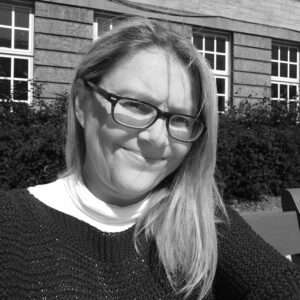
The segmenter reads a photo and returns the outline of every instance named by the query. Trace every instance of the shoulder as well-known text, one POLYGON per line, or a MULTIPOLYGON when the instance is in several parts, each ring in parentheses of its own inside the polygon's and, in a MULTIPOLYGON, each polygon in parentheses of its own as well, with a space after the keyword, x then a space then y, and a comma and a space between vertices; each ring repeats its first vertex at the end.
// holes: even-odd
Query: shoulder
POLYGON ((44 205, 38 200, 26 189, 18 189, 16 190, 4 191, 0 190, 0 223, 4 223, 9 224, 12 226, 20 224, 23 222, 27 223, 31 223, 38 218, 43 220, 43 216, 41 217, 42 214, 45 214, 46 206, 44 205))
POLYGON ((0 198, 1 216, 5 215, 6 214, 15 214, 19 211, 20 212, 25 203, 29 200, 27 199, 32 197, 29 192, 25 189, 21 189, 19 190, 12 190, 8 191, 0 190, 0 198))
POLYGON ((222 290, 222 292, 226 291, 228 299, 240 299, 239 297, 250 299, 281 299, 300 299, 300 269, 295 265, 291 263, 284 257, 257 235, 238 213, 228 207, 227 209, 229 220, 217 225, 218 233, 218 252, 219 256, 216 279, 216 289, 222 290))

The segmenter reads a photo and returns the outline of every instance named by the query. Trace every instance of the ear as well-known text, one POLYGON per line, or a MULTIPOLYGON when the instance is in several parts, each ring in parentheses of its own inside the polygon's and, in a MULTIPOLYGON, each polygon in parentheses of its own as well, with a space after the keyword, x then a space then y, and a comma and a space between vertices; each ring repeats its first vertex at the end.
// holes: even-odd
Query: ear
POLYGON ((75 111, 76 117, 79 123, 80 123, 83 129, 85 126, 85 111, 83 101, 79 99, 78 95, 75 99, 75 111))

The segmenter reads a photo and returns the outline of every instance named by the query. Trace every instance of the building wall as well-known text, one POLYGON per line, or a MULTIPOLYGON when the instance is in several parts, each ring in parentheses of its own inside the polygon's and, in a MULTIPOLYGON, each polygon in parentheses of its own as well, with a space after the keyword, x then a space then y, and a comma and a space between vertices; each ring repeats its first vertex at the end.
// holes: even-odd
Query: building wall
POLYGON ((70 85, 75 74, 75 69, 79 63, 81 56, 90 44, 92 40, 93 19, 94 15, 92 9, 53 4, 40 1, 35 1, 35 14, 34 72, 34 80, 41 82, 45 82, 43 97, 48 98, 55 98, 56 94, 59 94, 66 90, 69 91, 70 85))
POLYGON ((176 23, 171 26, 186 35, 191 37, 193 25, 199 28, 219 30, 230 34, 232 62, 231 69, 231 95, 235 104, 244 99, 258 99, 270 96, 271 78, 271 58, 272 40, 283 40, 290 41, 300 44, 300 1, 292 0, 270 0, 262 2, 258 0, 225 0, 192 0, 188 1, 174 0, 134 0, 130 1, 151 10, 147 12, 134 7, 125 6, 109 0, 46 0, 35 1, 35 31, 34 66, 34 80, 46 82, 44 94, 45 98, 54 98, 55 94, 69 89, 78 62, 92 40, 93 34, 93 23, 95 14, 102 11, 146 16, 176 23), (166 14, 160 14, 155 11, 170 12, 166 14), (178 16, 183 14, 187 16, 178 16))
POLYGON ((270 98, 271 76, 271 50, 272 42, 271 38, 238 33, 233 33, 233 44, 232 42, 233 53, 232 57, 233 62, 232 83, 232 95, 234 100, 234 104, 236 104, 242 100, 247 99, 255 99, 270 98))
POLYGON ((263 0, 265 1, 257 0, 192 0, 188 1, 176 0, 132 0, 130 1, 140 4, 150 5, 171 10, 175 10, 199 14, 206 16, 213 16, 225 18, 231 20, 241 21, 245 23, 252 23, 268 25, 269 26, 280 27, 299 31, 300 25, 300 1, 294 0, 263 0))

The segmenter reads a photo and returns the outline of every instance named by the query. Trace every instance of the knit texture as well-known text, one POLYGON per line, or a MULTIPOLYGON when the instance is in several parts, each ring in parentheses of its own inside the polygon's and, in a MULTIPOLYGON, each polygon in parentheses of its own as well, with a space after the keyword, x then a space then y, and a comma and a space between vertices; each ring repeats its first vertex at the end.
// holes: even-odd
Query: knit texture
MULTIPOLYGON (((122 232, 112 233, 105 233, 73 217, 52 209, 36 199, 25 189, 8 192, 0 192, 0 299, 144 299, 183 299, 182 295, 176 295, 169 283, 159 261, 154 241, 147 242, 141 238, 139 255, 135 250, 133 242, 133 227, 122 232)), ((300 300, 300 270, 280 255, 253 232, 238 214, 228 209, 230 222, 217 225, 219 234, 219 257, 216 277, 213 288, 204 300, 221 299, 232 300, 237 299, 258 300, 263 299, 300 300)), ((197 299, 195 293, 188 299, 197 299)))

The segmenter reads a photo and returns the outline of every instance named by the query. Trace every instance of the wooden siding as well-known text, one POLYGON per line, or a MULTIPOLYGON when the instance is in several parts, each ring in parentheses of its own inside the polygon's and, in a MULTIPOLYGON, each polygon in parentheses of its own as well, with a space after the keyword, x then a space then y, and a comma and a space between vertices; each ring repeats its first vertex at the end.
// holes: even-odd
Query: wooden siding
POLYGON ((160 24, 166 28, 179 33, 180 34, 186 36, 187 38, 191 38, 193 34, 193 31, 192 26, 184 24, 177 23, 173 23, 166 21, 159 21, 160 24))
POLYGON ((82 55, 78 54, 61 52, 56 51, 38 50, 35 55, 35 64, 41 66, 59 67, 68 68, 72 68, 77 67, 80 61, 82 55))
POLYGON ((35 46, 34 44, 35 49, 47 50, 60 51, 67 53, 83 53, 87 50, 91 43, 91 39, 81 39, 74 37, 59 36, 55 35, 51 35, 44 33, 35 33, 35 37, 34 38, 35 42, 35 46))
POLYGON ((35 81, 44 83, 44 90, 42 97, 49 99, 54 99, 59 94, 65 91, 69 91, 71 83, 75 74, 75 70, 78 65, 82 55, 91 43, 93 34, 93 10, 85 8, 56 4, 40 1, 35 1, 35 25, 34 78, 35 81))
MULTIPOLYGON (((66 21, 73 21, 81 23, 85 23, 89 24, 93 18, 93 11, 89 9, 79 8, 78 7, 53 4, 50 3, 36 2, 35 9, 35 14, 41 17, 47 18, 50 19, 58 19, 66 21)), ((65 1, 59 1, 62 3, 65 1)))
POLYGON ((252 23, 263 24, 270 26, 287 28, 293 30, 299 30, 300 26, 300 2, 297 0, 267 0, 263 1, 257 0, 230 1, 210 0, 195 0, 191 1, 173 0, 131 0, 140 5, 150 5, 163 8, 166 10, 176 10, 179 12, 185 11, 183 12, 197 13, 201 15, 221 17, 252 23))
MULTIPOLYGON (((43 87, 44 87, 43 96, 46 99, 52 99, 58 97, 58 96, 64 94, 66 91, 69 95, 70 91, 70 83, 58 83, 48 82, 44 82, 43 87)), ((40 70, 37 72, 43 72, 46 70, 40 70)))
MULTIPOLYGON (((252 60, 266 61, 271 59, 271 51, 270 53, 271 46, 267 49, 258 49, 258 48, 241 45, 234 44, 234 57, 236 58, 240 58, 252 60)), ((254 37, 252 36, 252 38, 256 38, 254 37)))
POLYGON ((270 38, 238 33, 233 34, 232 56, 233 60, 232 77, 232 89, 233 103, 236 104, 245 99, 261 99, 266 97, 270 98, 271 74, 271 53, 272 41, 270 38))
POLYGON ((47 0, 49 2, 94 9, 96 11, 102 10, 112 12, 137 15, 150 17, 158 19, 163 19, 172 22, 201 26, 206 28, 251 34, 289 40, 297 42, 300 40, 300 2, 296 0, 267 0, 262 2, 258 0, 229 1, 209 0, 194 0, 190 1, 172 0, 132 0, 139 5, 147 6, 157 12, 150 12, 126 6, 112 1, 106 0, 99 1, 97 0, 47 0), (182 14, 196 14, 199 16, 193 17, 189 17, 179 16, 182 14), (179 15, 171 15, 172 12, 179 15), (162 11, 165 13, 158 13, 162 11))
POLYGON ((36 15, 35 20, 35 32, 40 33, 45 33, 55 35, 60 35, 74 37, 83 38, 87 38, 92 36, 92 26, 87 26, 86 24, 82 24, 74 22, 56 20, 37 17, 36 15))
POLYGON ((75 73, 74 74, 74 69, 70 68, 65 68, 59 67, 61 68, 50 66, 36 66, 35 69, 35 75, 37 79, 38 77, 38 81, 47 82, 50 84, 53 83, 65 83, 69 84, 71 83, 75 73))
POLYGON ((249 59, 249 60, 237 58, 233 60, 233 70, 241 71, 246 72, 258 73, 265 74, 270 74, 271 72, 271 65, 267 60, 265 61, 255 61, 255 63, 252 62, 254 61, 249 59))
POLYGON ((244 84, 245 85, 235 85, 237 84, 233 85, 233 89, 232 93, 234 97, 234 98, 238 98, 241 100, 245 98, 252 101, 254 99, 270 98, 270 87, 266 86, 255 86, 255 87, 244 84))

